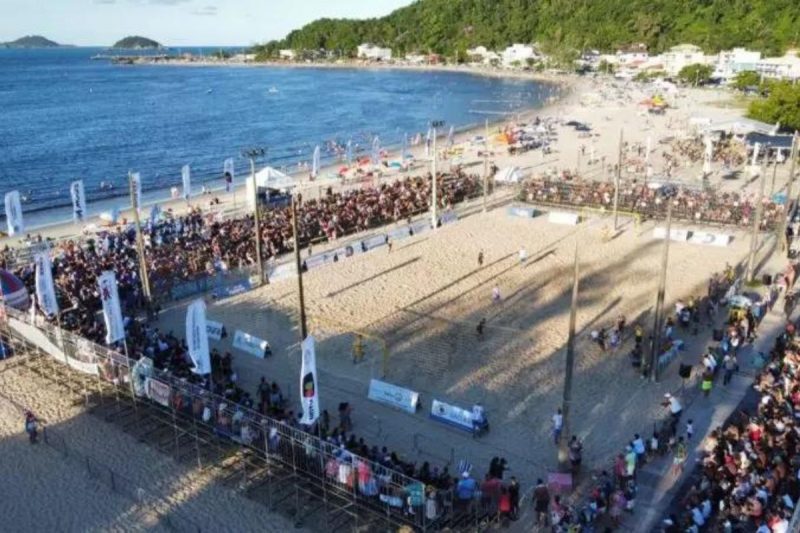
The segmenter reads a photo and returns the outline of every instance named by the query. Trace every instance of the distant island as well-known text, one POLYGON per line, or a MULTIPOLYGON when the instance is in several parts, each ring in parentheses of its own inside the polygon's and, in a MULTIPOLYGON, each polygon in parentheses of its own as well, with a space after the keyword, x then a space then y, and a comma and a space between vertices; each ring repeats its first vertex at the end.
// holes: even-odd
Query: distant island
POLYGON ((115 43, 112 48, 117 49, 137 50, 140 49, 160 49, 164 47, 156 41, 140 36, 128 36, 115 43))
POLYGON ((65 46, 38 35, 31 35, 29 36, 25 36, 10 42, 0 43, 0 48, 55 48, 65 46))

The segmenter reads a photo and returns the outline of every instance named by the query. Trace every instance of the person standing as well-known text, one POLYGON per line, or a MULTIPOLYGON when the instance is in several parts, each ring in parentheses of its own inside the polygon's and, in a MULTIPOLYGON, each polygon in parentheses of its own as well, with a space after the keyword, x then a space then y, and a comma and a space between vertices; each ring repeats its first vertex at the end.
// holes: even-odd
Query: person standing
POLYGON ((519 514, 519 507, 520 493, 521 489, 516 477, 512 476, 508 488, 508 492, 509 494, 511 507, 510 516, 512 520, 516 520, 519 514))
POLYGON ((675 477, 679 476, 683 471, 684 464, 687 458, 688 454, 685 442, 683 437, 679 437, 674 449, 674 452, 672 472, 675 477))
POLYGON ((559 408, 556 413, 552 417, 552 433, 554 444, 558 445, 560 437, 561 432, 563 427, 563 417, 562 410, 559 408))
POLYGON ((583 445, 576 435, 573 435, 570 440, 568 454, 569 454, 569 458, 572 468, 573 475, 577 474, 580 468, 582 460, 582 453, 583 445))
POLYGON ((703 391, 703 395, 707 398, 710 394, 713 384, 713 373, 707 367, 702 375, 701 390, 703 391))
POLYGON ((544 517, 544 521, 543 525, 547 526, 548 520, 550 496, 549 491, 542 479, 537 479, 537 484, 533 493, 534 507, 536 515, 536 524, 539 525, 544 517))
POLYGON ((25 430, 28 434, 30 444, 36 444, 38 441, 38 421, 35 415, 31 411, 27 411, 25 417, 25 430))
POLYGON ((723 386, 727 386, 729 384, 736 369, 737 363, 735 356, 730 353, 725 355, 722 363, 723 369, 723 386))
POLYGON ((479 267, 482 267, 484 262, 484 254, 483 250, 480 250, 478 256, 478 263, 479 267))

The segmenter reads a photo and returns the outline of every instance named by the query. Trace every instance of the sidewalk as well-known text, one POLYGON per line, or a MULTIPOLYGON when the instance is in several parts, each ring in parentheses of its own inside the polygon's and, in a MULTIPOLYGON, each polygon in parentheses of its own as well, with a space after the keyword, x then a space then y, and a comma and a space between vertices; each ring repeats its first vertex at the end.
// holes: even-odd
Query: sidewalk
POLYGON ((625 531, 642 532, 657 531, 661 520, 668 514, 676 498, 694 473, 697 461, 702 457, 702 443, 714 428, 723 425, 727 420, 741 405, 752 385, 754 377, 759 370, 752 365, 754 356, 760 353, 768 354, 776 338, 784 329, 786 323, 783 311, 781 298, 772 311, 768 312, 759 328, 759 336, 755 343, 747 346, 739 352, 740 370, 727 386, 723 386, 721 374, 715 379, 714 387, 709 397, 705 399, 697 386, 682 396, 684 409, 678 429, 679 436, 685 436, 686 421, 692 418, 695 434, 689 445, 689 453, 683 473, 676 477, 670 473, 673 456, 668 454, 647 464, 637 472, 638 490, 635 515, 627 515, 623 523, 625 531))

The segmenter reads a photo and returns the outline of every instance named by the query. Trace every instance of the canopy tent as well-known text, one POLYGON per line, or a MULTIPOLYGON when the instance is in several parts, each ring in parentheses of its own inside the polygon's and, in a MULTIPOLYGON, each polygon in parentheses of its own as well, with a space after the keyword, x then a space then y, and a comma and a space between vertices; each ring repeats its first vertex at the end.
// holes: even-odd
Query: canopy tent
POLYGON ((494 178, 496 182, 509 183, 519 183, 523 178, 522 173, 518 167, 506 167, 506 168, 499 170, 496 174, 494 178))
POLYGON ((295 187, 295 179, 271 167, 266 167, 256 173, 256 185, 259 187, 267 187, 275 189, 289 189, 295 187))
POLYGON ((747 118, 738 118, 730 120, 718 122, 712 122, 706 126, 701 128, 701 133, 708 133, 720 131, 730 134, 739 135, 745 135, 753 133, 760 133, 766 135, 776 135, 779 125, 773 125, 747 118))
POLYGON ((755 132, 749 133, 745 136, 746 144, 753 145, 758 144, 776 149, 791 149, 793 137, 792 135, 767 135, 762 133, 755 132))

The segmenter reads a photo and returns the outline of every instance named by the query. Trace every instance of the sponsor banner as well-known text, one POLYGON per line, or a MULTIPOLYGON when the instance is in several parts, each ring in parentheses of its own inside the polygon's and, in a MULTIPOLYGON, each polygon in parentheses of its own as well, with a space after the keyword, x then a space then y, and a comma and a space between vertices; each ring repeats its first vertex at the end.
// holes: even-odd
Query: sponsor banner
POLYGON ((130 178, 133 184, 134 194, 132 200, 132 207, 138 210, 140 210, 142 206, 142 184, 141 177, 140 173, 136 172, 131 174, 130 178))
POLYGON ((191 198, 191 170, 189 165, 184 165, 182 168, 182 179, 183 199, 187 201, 191 198))
POLYGON ((251 289, 251 284, 249 280, 243 280, 232 284, 219 287, 213 291, 213 295, 218 299, 228 298, 248 291, 251 289))
POLYGON ((473 431, 472 414, 470 410, 465 409, 434 399, 431 405, 430 417, 435 420, 472 432, 473 431))
POLYGON ((73 209, 73 220, 77 223, 83 221, 86 215, 86 201, 83 180, 78 180, 71 183, 70 188, 70 192, 73 209))
POLYGON ((722 247, 728 247, 733 239, 732 235, 692 231, 688 239, 688 242, 695 244, 722 247))
POLYGON ((103 313, 106 330, 106 335, 105 340, 108 345, 125 338, 125 333, 116 279, 114 271, 104 271, 98 278, 98 286, 102 303, 103 313))
POLYGON ((430 231, 431 227, 431 222, 428 218, 424 218, 414 222, 408 227, 413 231, 413 235, 418 235, 430 231))
POLYGON ((189 356, 194 364, 193 373, 200 375, 210 374, 211 370, 206 321, 206 306, 204 300, 196 300, 187 307, 186 326, 186 341, 188 345, 189 356))
POLYGON ((263 358, 267 355, 271 354, 271 350, 267 341, 254 336, 237 329, 234 336, 233 347, 260 358, 263 358))
POLYGON ((168 407, 170 406, 170 396, 171 390, 169 385, 153 378, 148 377, 145 381, 145 393, 147 397, 163 406, 168 407))
POLYGON ((552 211, 548 213, 548 221, 551 223, 565 225, 577 225, 580 219, 579 215, 575 213, 564 212, 558 211, 552 211))
POLYGON ((315 341, 314 337, 309 335, 301 344, 302 350, 302 360, 300 376, 300 386, 302 413, 300 423, 306 425, 311 425, 318 419, 320 412, 318 383, 317 379, 315 349, 315 341))
POLYGON ((534 208, 516 207, 508 207, 506 211, 509 216, 524 218, 532 218, 536 216, 536 211, 534 208))
POLYGON ((9 327, 18 333, 28 341, 38 348, 52 356, 56 360, 63 363, 65 359, 63 351, 42 331, 36 327, 11 316, 8 320, 9 327))
POLYGON ((290 278, 296 276, 296 271, 294 262, 290 262, 285 263, 276 265, 269 271, 269 280, 272 282, 290 278))
POLYGON ((222 337, 222 331, 224 327, 222 323, 208 320, 206 322, 206 327, 208 338, 218 341, 220 341, 222 337))
POLYGON ((393 407, 412 414, 416 413, 416 408, 419 401, 419 393, 383 381, 372 379, 369 386, 368 399, 380 403, 393 407))
POLYGON ((6 193, 4 198, 5 202, 5 212, 7 223, 8 236, 14 236, 24 231, 24 227, 22 210, 20 193, 15 190, 6 193))
POLYGON ((90 341, 86 339, 78 337, 75 342, 75 348, 73 353, 67 357, 67 364, 74 369, 87 374, 99 375, 99 370, 94 351, 94 344, 90 341))
POLYGON ((457 222, 458 218, 457 214, 453 211, 447 211, 442 213, 439 218, 441 225, 445 225, 457 222))
POLYGON ((52 274, 52 267, 49 252, 45 251, 35 255, 35 281, 36 299, 40 310, 50 317, 57 315, 59 310, 52 274))
MULTIPOLYGON (((670 240, 680 242, 684 242, 688 241, 690 234, 688 230, 676 228, 672 228, 670 231, 670 240)), ((656 227, 653 231, 653 238, 664 240, 666 236, 666 228, 662 227, 656 227)))

